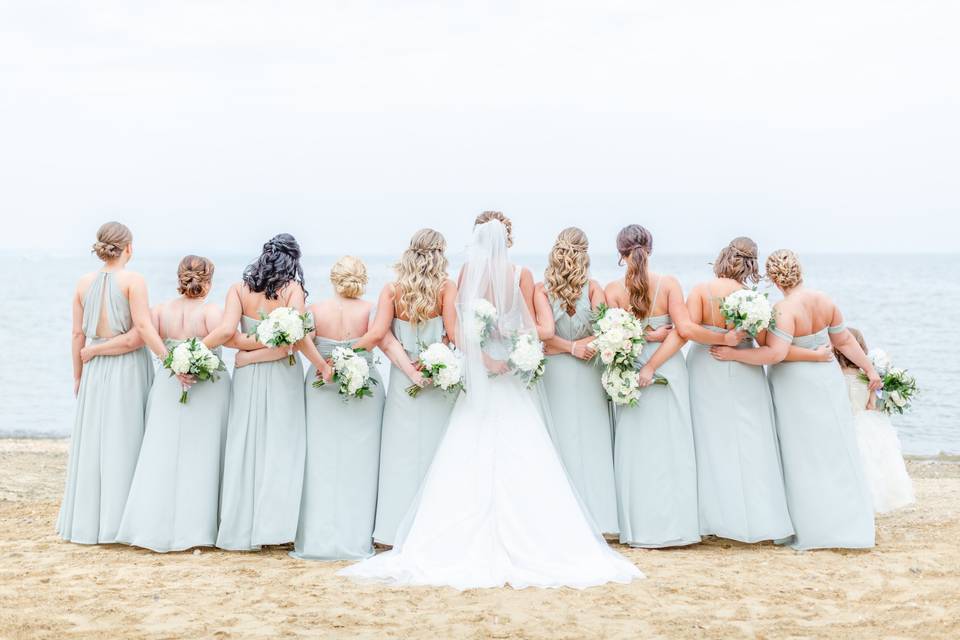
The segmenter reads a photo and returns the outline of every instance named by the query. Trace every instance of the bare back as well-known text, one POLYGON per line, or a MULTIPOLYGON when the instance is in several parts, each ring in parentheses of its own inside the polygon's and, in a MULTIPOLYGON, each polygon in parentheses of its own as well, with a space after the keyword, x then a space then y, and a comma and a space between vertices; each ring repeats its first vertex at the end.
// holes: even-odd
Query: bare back
POLYGON ((370 314, 373 305, 365 300, 333 297, 309 306, 309 310, 313 315, 317 336, 335 341, 344 341, 363 336, 369 328, 370 314))
POLYGON ((793 319, 794 323, 792 334, 797 337, 815 334, 829 327, 839 323, 839 313, 835 304, 825 293, 809 289, 803 288, 793 290, 781 301, 776 304, 776 308, 779 314, 788 315, 793 319))
MULTIPOLYGON (((652 272, 648 272, 647 276, 648 288, 652 306, 648 313, 648 317, 667 315, 670 312, 673 278, 669 276, 652 272)), ((630 310, 630 296, 623 278, 608 285, 606 291, 607 302, 611 306, 630 310)))
POLYGON ((245 283, 239 283, 234 287, 240 301, 242 314, 252 319, 258 320, 261 312, 267 314, 277 308, 297 305, 290 303, 296 294, 300 293, 302 298, 302 289, 298 283, 289 281, 278 293, 278 298, 274 300, 268 299, 264 292, 255 292, 249 289, 245 283))
POLYGON ((734 279, 724 278, 716 278, 710 281, 696 286, 691 292, 688 303, 691 308, 692 320, 701 324, 723 329, 729 328, 720 311, 720 303, 723 298, 745 287, 734 279), (695 313, 699 305, 699 318, 695 313))
POLYGON ((194 337, 204 337, 217 326, 222 318, 222 312, 216 305, 208 304, 203 300, 186 298, 182 296, 156 306, 152 312, 153 323, 162 339, 181 340, 194 337))

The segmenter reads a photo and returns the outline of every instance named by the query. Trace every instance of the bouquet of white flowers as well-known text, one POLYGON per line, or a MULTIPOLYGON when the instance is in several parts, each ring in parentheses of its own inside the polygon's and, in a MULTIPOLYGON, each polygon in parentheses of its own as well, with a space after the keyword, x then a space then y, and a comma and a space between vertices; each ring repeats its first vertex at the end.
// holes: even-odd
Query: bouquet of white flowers
POLYGON ((546 360, 542 344, 534 333, 520 333, 513 338, 511 351, 508 358, 509 368, 524 381, 528 387, 532 387, 542 376, 545 370, 546 360))
POLYGON ((249 335, 254 335, 261 344, 273 347, 289 346, 288 362, 292 367, 297 361, 293 355, 292 346, 304 338, 306 334, 313 330, 312 319, 309 314, 300 314, 295 309, 288 307, 279 307, 271 311, 268 315, 260 314, 261 320, 249 335))
MULTIPOLYGON (((646 342, 642 323, 630 313, 622 309, 600 305, 594 317, 594 340, 590 346, 596 350, 599 361, 606 366, 601 376, 601 383, 614 404, 635 406, 641 394, 638 369, 641 364, 639 360, 646 342)), ((653 384, 668 385, 666 378, 659 374, 654 374, 653 384)))
POLYGON ((498 317, 498 311, 494 305, 484 298, 480 298, 473 301, 474 327, 482 347, 495 331, 498 317))
POLYGON ((601 376, 601 383, 614 405, 624 405, 635 406, 641 394, 638 381, 639 377, 637 370, 614 366, 610 366, 605 368, 601 376))
MULTIPOLYGON (((369 364, 365 358, 360 355, 366 351, 362 349, 355 350, 345 347, 337 347, 332 350, 331 358, 333 369, 333 375, 332 380, 339 385, 338 393, 345 396, 359 398, 374 396, 370 385, 377 385, 377 380, 371 377, 369 364)), ((312 384, 316 388, 320 388, 326 384, 321 377, 312 384)))
MULTIPOLYGON (((197 338, 192 338, 182 342, 169 351, 163 362, 163 366, 171 371, 171 376, 178 375, 188 375, 196 377, 198 380, 215 382, 219 377, 217 373, 226 369, 220 358, 216 355, 197 338)), ((183 386, 179 402, 183 404, 187 404, 189 387, 183 386)))
POLYGON ((723 298, 720 302, 720 310, 723 317, 738 330, 744 331, 754 338, 761 331, 775 327, 774 310, 769 301, 767 294, 758 292, 754 289, 740 289, 723 298))
MULTIPOLYGON (((914 377, 907 373, 905 369, 893 367, 891 360, 883 350, 872 350, 869 356, 883 383, 883 387, 877 392, 878 399, 877 406, 878 410, 888 414, 896 413, 903 414, 911 408, 913 398, 919 391, 914 377)), ((868 378, 864 372, 859 376, 862 381, 867 382, 868 378)))
MULTIPOLYGON (((462 360, 459 353, 442 342, 438 342, 421 349, 419 361, 423 367, 421 372, 424 377, 432 381, 435 387, 456 394, 463 388, 462 371, 462 360)), ((416 398, 422 388, 415 384, 406 389, 407 394, 416 398)))
POLYGON ((644 328, 639 320, 627 311, 617 308, 609 308, 605 305, 600 305, 594 317, 594 334, 595 338, 591 345, 596 351, 601 362, 608 367, 615 366, 627 369, 634 369, 636 361, 643 349, 645 343, 644 328))

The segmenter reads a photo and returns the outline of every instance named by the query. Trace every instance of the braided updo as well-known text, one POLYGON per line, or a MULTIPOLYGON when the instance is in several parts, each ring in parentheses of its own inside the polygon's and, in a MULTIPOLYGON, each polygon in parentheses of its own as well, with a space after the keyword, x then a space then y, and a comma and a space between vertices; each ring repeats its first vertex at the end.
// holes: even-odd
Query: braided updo
POLYGON ((748 237, 737 237, 721 250, 714 264, 714 273, 719 278, 729 278, 742 284, 757 283, 760 279, 758 263, 758 248, 756 243, 748 237))
POLYGON ((786 290, 794 288, 802 283, 802 269, 797 255, 792 251, 785 249, 774 251, 766 260, 766 275, 772 282, 782 289, 786 290))
POLYGON ((500 211, 484 211, 476 217, 474 227, 488 222, 492 220, 498 220, 505 226, 507 237, 506 239, 507 247, 512 247, 513 243, 512 236, 512 221, 500 211))
POLYGON ((103 224, 97 231, 97 240, 92 246, 92 252, 105 263, 120 257, 125 249, 132 243, 132 233, 128 227, 118 222, 112 221, 103 224))
POLYGON ((346 298, 358 298, 363 295, 368 279, 366 266, 359 258, 352 256, 343 256, 332 267, 330 273, 330 279, 337 294, 346 298))
POLYGON ((178 268, 178 293, 189 298, 204 298, 210 290, 214 273, 214 263, 207 258, 195 255, 186 255, 180 262, 178 268))
POLYGON ((261 255, 245 269, 242 277, 243 281, 252 292, 264 292, 266 298, 270 300, 278 299, 280 291, 291 281, 297 282, 304 290, 304 295, 307 296, 303 271, 300 260, 302 254, 298 243, 291 234, 282 233, 275 236, 264 244, 261 255))

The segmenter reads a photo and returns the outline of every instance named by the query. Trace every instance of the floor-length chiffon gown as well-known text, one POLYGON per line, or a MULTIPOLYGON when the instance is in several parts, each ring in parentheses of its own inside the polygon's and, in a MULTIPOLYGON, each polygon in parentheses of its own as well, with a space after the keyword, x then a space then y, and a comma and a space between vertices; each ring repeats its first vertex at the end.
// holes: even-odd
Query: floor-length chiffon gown
MULTIPOLYGON (((57 522, 57 531, 61 538, 72 542, 90 544, 115 542, 136 465, 144 430, 144 411, 154 374, 154 366, 148 349, 141 348, 125 354, 95 357, 83 365, 68 459, 65 490, 57 522)), ((115 334, 125 333, 133 327, 129 302, 122 292, 113 272, 100 272, 91 284, 84 298, 82 327, 88 344, 102 342, 107 338, 96 336, 97 328, 104 304, 110 329, 115 334)))

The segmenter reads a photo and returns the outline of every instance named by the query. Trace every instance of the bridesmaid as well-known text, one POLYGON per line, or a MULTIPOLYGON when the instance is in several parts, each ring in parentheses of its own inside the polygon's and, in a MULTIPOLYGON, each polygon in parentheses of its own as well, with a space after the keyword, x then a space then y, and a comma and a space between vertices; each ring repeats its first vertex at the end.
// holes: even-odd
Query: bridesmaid
MULTIPOLYGON (((278 545, 292 542, 296 535, 303 480, 306 443, 303 370, 298 356, 294 366, 288 365, 286 348, 269 348, 264 356, 272 360, 243 366, 245 357, 240 353, 234 375, 225 446, 220 511, 220 524, 216 546, 227 550, 255 550, 265 545, 278 545)), ((266 314, 279 307, 290 307, 304 313, 306 296, 299 244, 290 234, 279 234, 264 244, 262 254, 244 271, 242 282, 232 285, 227 294, 223 322, 203 340, 208 347, 216 347, 230 340, 242 351, 255 351, 264 347, 248 335, 237 335, 238 323, 245 334, 256 328, 260 312, 266 314)))
MULTIPOLYGON (((396 364, 391 368, 383 415, 379 481, 374 540, 379 544, 392 545, 399 525, 414 499, 446 427, 455 399, 455 395, 433 388, 426 388, 414 399, 405 392, 411 384, 424 384, 418 372, 412 377, 396 364)), ((371 350, 391 332, 402 345, 407 362, 416 362, 421 348, 440 341, 453 341, 456 328, 456 285, 447 277, 446 241, 440 233, 431 229, 421 229, 414 234, 408 247, 395 267, 397 278, 382 289, 374 323, 354 347, 371 350)))
POLYGON ((560 233, 551 252, 543 283, 537 285, 537 291, 545 293, 550 305, 549 312, 555 327, 555 336, 544 342, 549 361, 542 380, 551 415, 550 431, 571 481, 600 531, 606 534, 619 533, 613 463, 613 452, 607 396, 600 382, 600 372, 590 361, 595 352, 588 345, 594 340, 591 323, 594 310, 605 301, 604 291, 597 282, 589 278, 588 239, 582 230, 571 226, 560 233))
POLYGON ((70 447, 64 495, 57 521, 57 531, 62 539, 81 544, 111 543, 115 540, 135 467, 144 429, 144 410, 154 371, 150 356, 133 321, 130 302, 137 294, 146 298, 146 285, 141 275, 125 270, 132 256, 132 232, 120 222, 107 222, 99 228, 93 251, 103 262, 103 268, 80 278, 73 297, 72 356, 77 407, 70 447), (123 343, 115 355, 94 356, 90 353, 85 363, 81 356, 82 349, 122 334, 123 343))
POLYGON ((770 365, 769 375, 781 452, 787 501, 796 534, 790 546, 799 550, 821 548, 868 548, 874 546, 874 519, 871 496, 865 482, 854 431, 853 417, 842 372, 835 362, 786 362, 791 344, 810 349, 832 345, 868 375, 871 391, 879 388, 881 382, 871 363, 845 326, 841 312, 828 296, 803 286, 801 266, 795 254, 787 250, 779 250, 768 256, 765 273, 785 296, 777 305, 777 327, 767 333, 765 346, 754 349, 738 349, 722 346, 712 347, 716 359, 755 365, 770 365))
POLYGON ((723 298, 760 280, 756 245, 750 238, 737 237, 721 250, 714 264, 714 280, 696 285, 691 291, 687 301, 689 317, 677 321, 677 329, 683 338, 693 341, 686 358, 690 387, 690 400, 697 465, 700 535, 713 535, 748 543, 787 538, 794 534, 787 507, 771 398, 763 368, 734 362, 722 363, 712 358, 708 349, 713 345, 725 345, 741 349, 753 349, 754 341, 745 333, 729 330, 719 310, 719 303, 723 298))
MULTIPOLYGON (((147 407, 145 436, 116 541, 160 552, 179 551, 200 546, 214 546, 217 537, 219 497, 223 447, 230 396, 230 378, 225 373, 220 381, 199 383, 191 388, 187 405, 177 402, 183 385, 193 383, 191 379, 172 377, 162 371, 155 377, 147 407)), ((223 314, 219 306, 206 303, 215 267, 209 259, 189 254, 179 262, 178 275, 180 297, 154 307, 151 327, 143 332, 155 340, 162 339, 167 348, 172 349, 185 340, 195 337, 204 337, 221 323, 223 314)), ((219 347, 214 353, 222 357, 219 347)))
MULTIPOLYGON (((690 411, 687 371, 680 349, 685 342, 676 331, 671 331, 662 343, 648 342, 641 353, 640 385, 645 388, 637 406, 620 408, 617 413, 614 458, 621 542, 632 546, 654 548, 688 545, 700 542, 697 493, 697 474, 690 411), (655 372, 668 379, 668 386, 651 385, 655 372)), ((617 248, 622 262, 626 261, 626 278, 607 285, 606 298, 610 307, 627 309, 653 330, 684 318, 687 312, 679 282, 672 276, 655 273, 649 270, 648 264, 653 245, 651 233, 640 225, 632 224, 622 229, 617 238, 617 248)))

